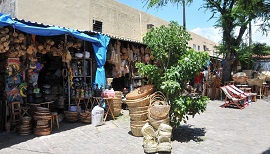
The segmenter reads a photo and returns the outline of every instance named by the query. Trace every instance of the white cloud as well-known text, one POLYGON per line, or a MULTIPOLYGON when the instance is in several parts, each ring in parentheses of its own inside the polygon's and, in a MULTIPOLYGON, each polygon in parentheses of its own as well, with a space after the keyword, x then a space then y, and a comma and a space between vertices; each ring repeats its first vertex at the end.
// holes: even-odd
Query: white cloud
POLYGON ((222 34, 220 30, 220 29, 215 28, 213 27, 209 27, 203 28, 197 27, 197 28, 190 30, 192 32, 202 36, 217 43, 219 43, 222 39, 222 34))
MULTIPOLYGON (((222 32, 220 28, 208 27, 204 28, 198 27, 189 31, 195 33, 215 42, 219 43, 222 39, 222 32)), ((265 36, 259 31, 258 30, 258 26, 253 25, 252 28, 252 41, 254 42, 265 43, 269 45, 270 45, 270 36, 265 36)), ((243 36, 243 40, 248 43, 248 30, 247 30, 245 35, 243 36)))

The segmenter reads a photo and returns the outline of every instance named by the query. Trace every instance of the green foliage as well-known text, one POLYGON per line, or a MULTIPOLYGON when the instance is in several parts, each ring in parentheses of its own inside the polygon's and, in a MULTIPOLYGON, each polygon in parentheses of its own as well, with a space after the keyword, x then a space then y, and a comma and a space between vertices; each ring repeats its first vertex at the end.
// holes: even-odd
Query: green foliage
POLYGON ((186 4, 190 4, 193 0, 142 0, 147 6, 148 4, 148 8, 154 7, 155 6, 156 8, 165 6, 166 5, 169 3, 175 4, 178 5, 178 4, 183 5, 184 1, 186 4))
POLYGON ((188 115, 192 115, 193 117, 197 114, 199 114, 205 111, 206 109, 207 104, 206 104, 209 99, 208 97, 204 96, 197 97, 193 98, 188 96, 184 96, 178 95, 175 100, 171 102, 171 106, 172 110, 170 110, 170 112, 171 124, 175 127, 179 126, 181 121, 182 121, 185 123, 186 123, 188 119, 188 115))
POLYGON ((149 83, 155 85, 155 89, 164 92, 168 98, 171 106, 170 115, 172 120, 171 124, 176 127, 179 126, 182 120, 187 120, 186 117, 188 114, 192 114, 193 116, 198 113, 205 111, 206 107, 207 97, 203 97, 203 96, 195 98, 185 94, 185 89, 187 82, 193 78, 199 71, 203 70, 210 58, 206 52, 197 52, 187 47, 188 41, 191 39, 189 34, 184 28, 180 26, 175 22, 170 22, 169 27, 163 26, 153 29, 149 32, 146 35, 143 39, 144 43, 151 49, 154 60, 157 65, 153 65, 149 64, 147 65, 140 63, 136 63, 136 67, 141 75, 148 78, 149 83))

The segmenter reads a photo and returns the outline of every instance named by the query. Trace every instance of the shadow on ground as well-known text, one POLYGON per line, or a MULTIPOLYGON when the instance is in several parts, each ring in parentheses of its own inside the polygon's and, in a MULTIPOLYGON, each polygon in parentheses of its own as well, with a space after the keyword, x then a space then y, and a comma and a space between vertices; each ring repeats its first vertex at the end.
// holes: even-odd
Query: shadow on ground
POLYGON ((177 128, 174 128, 172 134, 172 141, 185 142, 193 141, 197 142, 201 142, 205 140, 205 136, 204 138, 206 131, 205 133, 205 128, 194 128, 193 125, 182 125, 177 128))
MULTIPOLYGON (((37 136, 33 134, 29 135, 19 135, 18 133, 14 132, 0 132, 0 149, 6 148, 20 143, 25 142, 28 140, 30 140, 39 136, 37 136)), ((78 122, 72 123, 64 121, 60 123, 60 128, 58 131, 56 126, 55 125, 51 134, 59 133, 60 132, 70 130, 79 127, 87 125, 91 125, 89 124, 78 122)))
POLYGON ((270 154, 270 148, 268 149, 261 154, 270 154))

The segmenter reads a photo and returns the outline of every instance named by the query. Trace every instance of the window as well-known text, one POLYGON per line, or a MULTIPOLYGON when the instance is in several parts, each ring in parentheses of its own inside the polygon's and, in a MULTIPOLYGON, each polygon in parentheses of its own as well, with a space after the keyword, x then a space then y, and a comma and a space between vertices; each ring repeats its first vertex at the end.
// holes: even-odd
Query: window
POLYGON ((200 51, 200 46, 198 44, 198 51, 200 51))
POLYGON ((196 50, 196 44, 193 44, 193 49, 196 50))
POLYGON ((93 20, 93 31, 98 32, 102 32, 102 22, 101 21, 93 20))
POLYGON ((206 51, 207 51, 207 49, 206 45, 203 45, 203 50, 206 51))
POLYGON ((150 32, 151 28, 154 28, 154 25, 152 24, 147 24, 147 32, 150 32))

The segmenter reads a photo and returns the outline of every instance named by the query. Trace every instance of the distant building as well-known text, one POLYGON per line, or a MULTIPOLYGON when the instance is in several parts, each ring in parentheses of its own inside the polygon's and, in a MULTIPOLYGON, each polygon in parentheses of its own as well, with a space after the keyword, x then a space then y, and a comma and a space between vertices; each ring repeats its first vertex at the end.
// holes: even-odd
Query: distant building
MULTIPOLYGON (((54 25, 76 29, 80 30, 101 32, 117 38, 121 38, 141 42, 143 37, 150 28, 170 24, 168 22, 156 17, 118 2, 115 0, 48 0, 41 0, 2 0, 0 9, 2 13, 10 14, 13 18, 23 19, 27 21, 42 23, 49 25, 54 25)), ((219 44, 194 33, 190 32, 192 39, 188 44, 188 45, 198 51, 207 51, 210 56, 217 57, 214 47, 219 44)))

